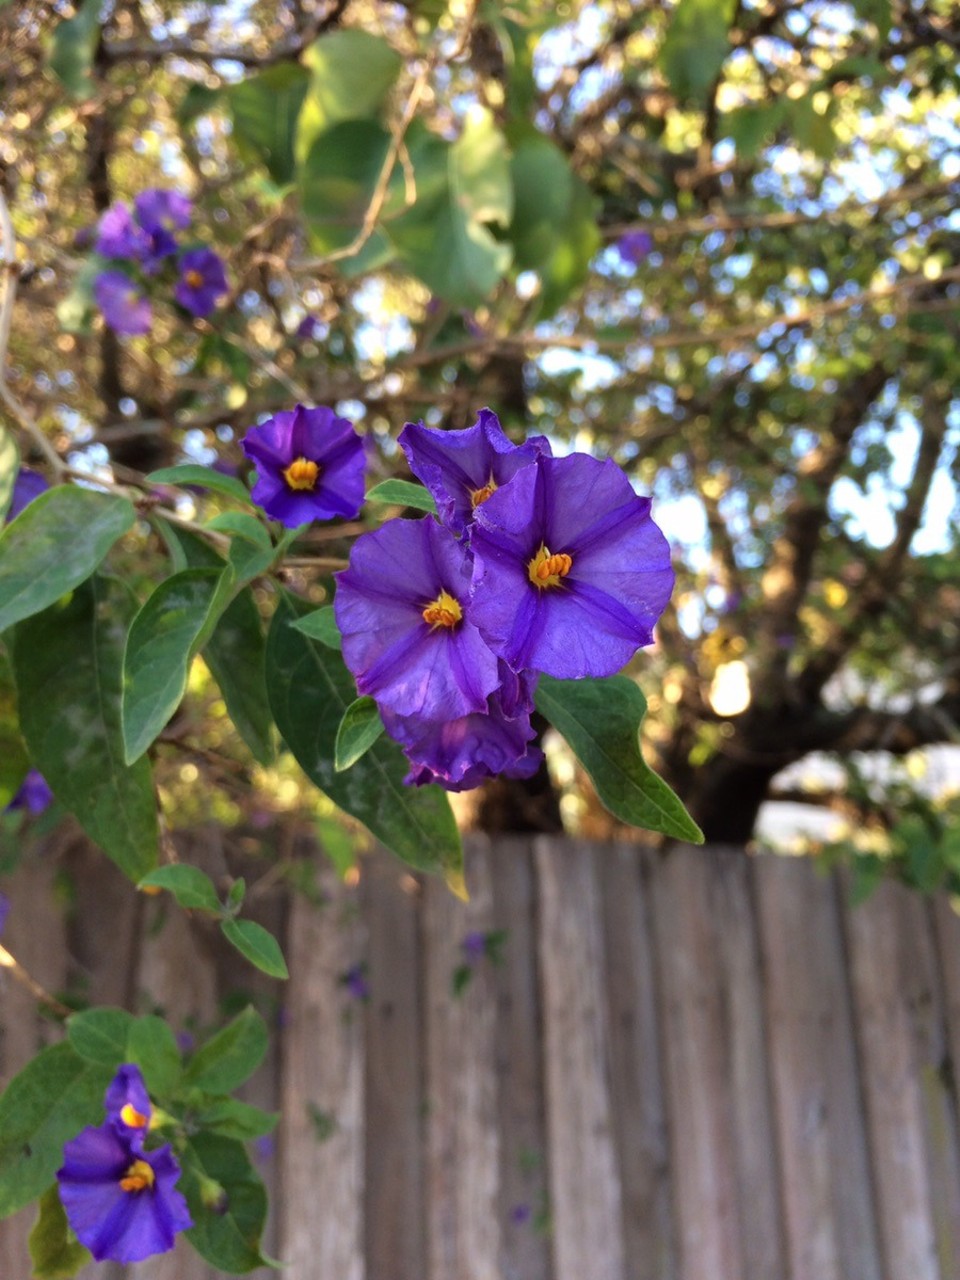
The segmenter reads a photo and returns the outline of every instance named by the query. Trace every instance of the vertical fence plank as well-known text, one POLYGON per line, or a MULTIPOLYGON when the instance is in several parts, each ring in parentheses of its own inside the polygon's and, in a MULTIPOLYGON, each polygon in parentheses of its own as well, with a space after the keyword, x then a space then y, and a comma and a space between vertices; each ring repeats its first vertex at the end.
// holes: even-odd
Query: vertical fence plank
POLYGON ((492 927, 492 895, 489 850, 485 842, 475 840, 467 850, 466 869, 470 900, 466 905, 457 900, 442 881, 428 878, 424 887, 425 1042, 427 1074, 427 1199, 428 1277, 432 1280, 500 1280, 499 1156, 496 1057, 496 999, 492 967, 489 958, 474 960, 469 981, 459 996, 452 994, 452 979, 457 966, 465 959, 460 944, 468 932, 487 934, 492 927))
POLYGON ((881 1273, 859 1074, 847 982, 847 970, 834 880, 818 875, 805 860, 771 857, 758 858, 754 870, 766 981, 768 1045, 772 1071, 774 1111, 779 1140, 788 1262, 791 1280, 879 1280, 881 1273))
POLYGON ((360 897, 368 929, 370 998, 365 1015, 365 1097, 366 1119, 365 1180, 365 1248, 368 1280, 422 1280, 426 1272, 424 1229, 424 1167, 422 1121, 424 1090, 422 1051, 422 1003, 419 934, 420 886, 397 862, 382 855, 363 860, 360 897))
POLYGON ((297 895, 291 904, 287 934, 289 979, 282 1036, 282 1084, 280 1132, 280 1258, 289 1268, 290 1277, 335 1277, 339 1280, 364 1280, 363 1236, 365 1119, 364 1114, 364 1010, 343 984, 342 975, 365 958, 365 931, 358 913, 358 892, 341 884, 331 866, 322 866, 317 882, 324 900, 319 905, 297 895))
POLYGON ((544 1039, 552 1226, 556 1280, 625 1280, 621 1189, 614 1136, 615 1123, 609 1083, 609 1036, 603 974, 603 954, 598 893, 592 859, 585 845, 542 837, 536 841, 536 862, 540 896, 540 967, 543 985, 544 1039))

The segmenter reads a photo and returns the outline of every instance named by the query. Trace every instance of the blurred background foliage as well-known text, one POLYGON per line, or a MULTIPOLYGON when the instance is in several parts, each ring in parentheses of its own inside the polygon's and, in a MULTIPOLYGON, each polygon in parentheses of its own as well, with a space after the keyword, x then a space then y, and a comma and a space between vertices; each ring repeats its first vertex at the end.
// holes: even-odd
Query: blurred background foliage
MULTIPOLYGON (((869 778, 872 751, 908 760, 903 779, 917 783, 919 748, 956 741, 960 719, 960 584, 957 573, 958 312, 960 308, 960 26, 952 0, 598 0, 591 2, 276 0, 216 4, 89 0, 81 4, 0 4, 0 178, 18 231, 20 282, 7 380, 70 466, 130 479, 181 460, 240 464, 238 440, 257 418, 297 401, 335 405, 369 435, 372 479, 405 474, 394 440, 406 420, 463 428, 488 404, 514 438, 545 432, 556 446, 612 456, 655 501, 654 513, 675 546, 679 583, 655 650, 639 656, 635 672, 649 700, 647 753, 714 842, 750 840, 761 804, 777 792, 841 807, 876 857, 893 857, 927 887, 960 870, 950 796, 908 785, 909 801, 869 778), (227 257, 231 296, 209 320, 188 321, 160 308, 148 337, 119 340, 91 305, 90 231, 107 205, 155 185, 180 189, 196 200, 195 234, 227 257), (835 771, 787 773, 812 752, 833 754, 835 771), (919 866, 915 827, 936 852, 919 866)), ((198 663, 189 699, 159 745, 160 785, 172 813, 222 818, 296 806, 304 797, 291 765, 257 766, 234 737, 214 688, 198 663)), ((494 783, 476 810, 487 829, 571 827, 595 835, 612 830, 567 759, 554 751, 554 795, 494 783)), ((295 545, 285 574, 306 591, 325 558, 344 554, 343 531, 318 528, 295 545)), ((164 550, 145 530, 135 555, 145 583, 154 579, 164 550)), ((183 510, 215 514, 217 497, 197 495, 183 510)))

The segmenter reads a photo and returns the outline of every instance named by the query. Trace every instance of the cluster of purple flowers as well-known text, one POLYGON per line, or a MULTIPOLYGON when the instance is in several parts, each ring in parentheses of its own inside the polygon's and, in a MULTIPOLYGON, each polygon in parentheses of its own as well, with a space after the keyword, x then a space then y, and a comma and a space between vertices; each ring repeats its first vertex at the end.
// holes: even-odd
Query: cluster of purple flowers
POLYGON ((125 202, 115 203, 103 214, 97 227, 96 252, 107 261, 107 268, 96 276, 93 287, 95 298, 108 326, 119 334, 146 335, 152 323, 151 293, 153 280, 173 279, 173 300, 195 317, 205 317, 213 311, 219 298, 229 290, 223 260, 207 246, 180 246, 174 233, 188 229, 193 211, 191 201, 176 191, 153 189, 142 192, 135 198, 133 211, 125 202))
POLYGON ((173 1249, 176 1233, 193 1225, 186 1201, 176 1187, 181 1170, 169 1144, 147 1150, 145 1144, 153 1109, 140 1070, 135 1064, 121 1066, 105 1094, 106 1123, 98 1127, 88 1127, 64 1146, 64 1164, 57 1173, 60 1197, 71 1229, 98 1261, 108 1259, 122 1263, 135 1262, 173 1249))
POLYGON ((335 613, 346 663, 355 676, 359 693, 375 698, 388 733, 402 745, 412 768, 405 781, 415 785, 435 782, 454 792, 472 788, 494 773, 526 778, 538 769, 541 757, 530 718, 540 672, 562 679, 609 676, 620 670, 640 646, 651 644, 654 625, 670 597, 674 579, 667 542, 650 517, 650 500, 639 497, 613 460, 600 461, 582 453, 554 459, 547 438, 536 437, 517 447, 507 439, 495 414, 485 408, 472 428, 448 432, 408 423, 399 438, 411 469, 435 498, 439 518, 395 519, 356 540, 347 569, 337 574, 335 613))

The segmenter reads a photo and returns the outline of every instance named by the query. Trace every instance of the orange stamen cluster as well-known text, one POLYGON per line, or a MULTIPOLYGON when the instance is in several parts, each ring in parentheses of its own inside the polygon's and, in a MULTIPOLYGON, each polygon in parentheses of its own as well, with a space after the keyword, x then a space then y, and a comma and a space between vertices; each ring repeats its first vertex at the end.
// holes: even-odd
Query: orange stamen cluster
POLYGON ((155 1179, 154 1171, 147 1162, 137 1159, 130 1165, 119 1184, 123 1191, 133 1193, 137 1193, 153 1187, 155 1179))
POLYGON ((475 509, 489 498, 496 490, 498 487, 492 477, 484 487, 474 490, 470 493, 472 509, 475 509))
POLYGON ((312 491, 315 487, 320 473, 320 469, 317 463, 304 457, 297 457, 282 473, 285 481, 290 489, 298 491, 312 491))
POLYGON ((184 282, 189 288, 196 289, 201 287, 204 283, 204 277, 202 273, 195 269, 191 269, 184 273, 184 282))
POLYGON ((423 609, 422 614, 423 620, 433 627, 454 628, 462 619, 462 610, 458 601, 445 590, 441 590, 437 598, 423 609))
POLYGON ((126 1125, 132 1128, 145 1128, 149 1122, 148 1117, 139 1112, 130 1103, 126 1103, 121 1109, 120 1114, 121 1121, 126 1125))
POLYGON ((540 548, 528 563, 528 575, 531 583, 539 589, 560 586, 562 578, 566 577, 572 566, 572 557, 565 553, 551 553, 542 543, 540 548))

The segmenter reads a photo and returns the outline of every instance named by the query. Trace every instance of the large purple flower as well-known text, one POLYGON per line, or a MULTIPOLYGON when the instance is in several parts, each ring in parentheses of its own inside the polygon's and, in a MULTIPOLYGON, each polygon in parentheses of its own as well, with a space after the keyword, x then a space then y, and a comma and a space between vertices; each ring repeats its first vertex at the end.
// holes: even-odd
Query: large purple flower
POLYGON ((134 1064, 121 1065, 105 1094, 104 1103, 108 1120, 122 1137, 128 1140, 137 1148, 141 1147, 149 1127, 152 1108, 140 1068, 134 1064))
POLYGON ((21 467, 15 481, 10 505, 6 517, 6 523, 12 521, 37 496, 50 487, 42 475, 25 467, 21 467))
POLYGON ((145 1152, 109 1122, 99 1127, 88 1127, 64 1146, 64 1164, 57 1172, 60 1196, 71 1229, 98 1261, 108 1259, 122 1263, 135 1262, 173 1249, 176 1233, 193 1225, 185 1199, 175 1187, 181 1171, 169 1145, 145 1152))
POLYGON ((282 411, 248 432, 241 443, 245 454, 256 463, 258 478, 251 494, 253 500, 272 518, 291 528, 316 520, 356 517, 363 503, 365 459, 363 441, 348 420, 337 416, 333 409, 323 406, 308 408, 298 404, 292 411, 282 411))
POLYGON ((20 787, 7 806, 8 811, 25 810, 35 816, 44 812, 53 801, 53 793, 41 773, 35 769, 30 769, 20 787))
POLYGON ((496 658, 483 642, 471 613, 469 555, 431 516, 418 520, 395 519, 360 537, 352 548, 349 568, 337 574, 335 616, 343 638, 343 655, 361 693, 370 695, 395 715, 435 720, 450 720, 486 709, 487 699, 499 683, 496 658))
POLYGON ((499 487, 507 483, 518 470, 530 465, 540 454, 550 454, 550 444, 544 436, 534 437, 517 447, 505 435, 496 415, 490 409, 481 409, 475 426, 463 430, 447 431, 427 427, 423 424, 407 423, 399 437, 399 442, 407 457, 411 470, 424 484, 435 500, 441 520, 459 537, 471 523, 476 510, 499 487))
POLYGON ((107 271, 101 273, 95 278, 93 287, 96 300, 108 326, 119 334, 134 335, 145 335, 151 327, 152 315, 150 303, 133 280, 122 271, 107 271))
POLYGON ((178 263, 180 277, 174 289, 175 300, 195 317, 207 317, 215 308, 217 299, 229 291, 223 260, 212 250, 205 247, 184 252, 178 263))
POLYGON ((563 679, 613 675, 631 658, 638 647, 651 643, 653 628, 670 597, 674 580, 667 541, 650 516, 650 500, 636 495, 623 471, 611 460, 600 461, 583 453, 557 459, 540 457, 534 467, 523 469, 478 510, 471 541, 475 556, 473 615, 490 647, 515 670, 533 669, 563 679))

